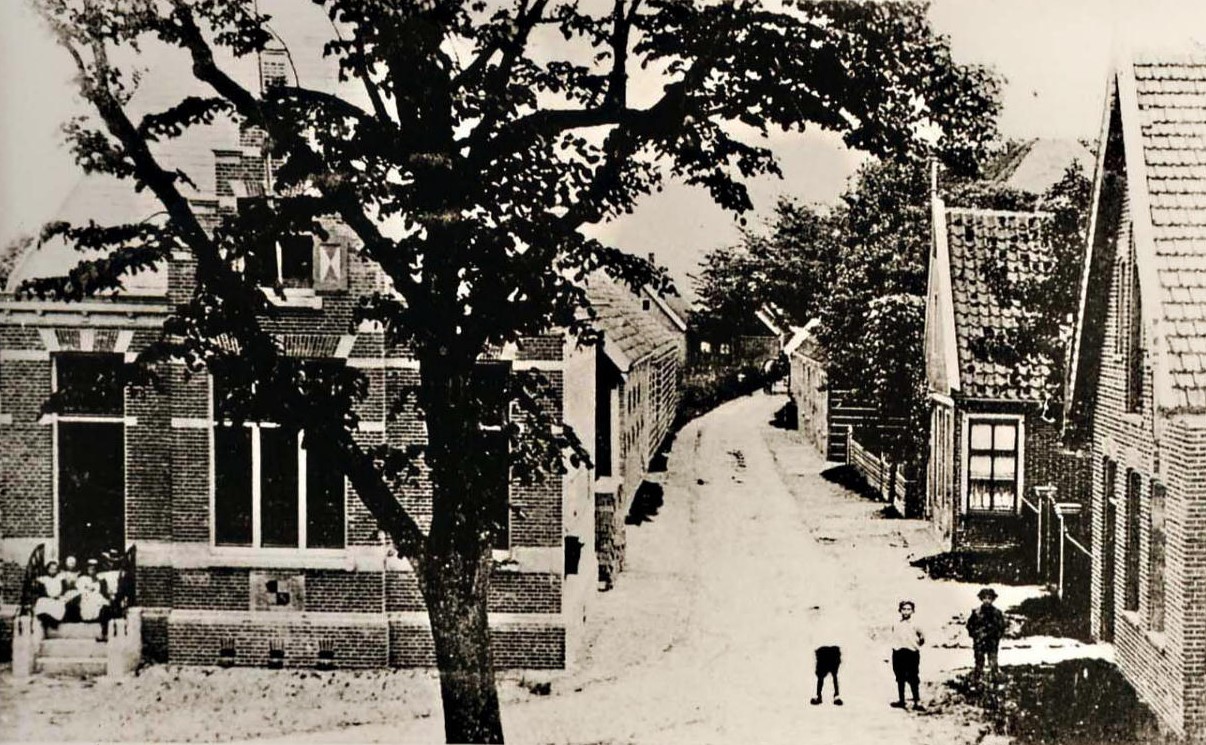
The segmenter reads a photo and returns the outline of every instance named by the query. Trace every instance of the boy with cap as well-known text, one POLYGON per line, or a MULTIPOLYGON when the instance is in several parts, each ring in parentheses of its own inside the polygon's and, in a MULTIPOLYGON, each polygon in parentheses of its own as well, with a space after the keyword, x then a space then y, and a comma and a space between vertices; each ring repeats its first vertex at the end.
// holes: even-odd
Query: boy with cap
POLYGON ((966 626, 973 641, 975 668, 973 676, 973 684, 979 687, 986 662, 988 663, 991 682, 995 683, 998 671, 998 655, 999 643, 1007 627, 1007 623, 1002 611, 993 605, 998 594, 991 588, 984 588, 977 594, 982 604, 972 611, 968 618, 966 626))
POLYGON ((898 699, 890 704, 895 708, 906 708, 905 691, 906 683, 910 687, 912 696, 914 710, 923 710, 919 698, 919 668, 920 654, 919 649, 925 642, 924 635, 912 620, 916 605, 910 600, 902 600, 898 605, 900 619, 894 623, 891 631, 892 645, 892 665, 896 680, 898 693, 898 699))

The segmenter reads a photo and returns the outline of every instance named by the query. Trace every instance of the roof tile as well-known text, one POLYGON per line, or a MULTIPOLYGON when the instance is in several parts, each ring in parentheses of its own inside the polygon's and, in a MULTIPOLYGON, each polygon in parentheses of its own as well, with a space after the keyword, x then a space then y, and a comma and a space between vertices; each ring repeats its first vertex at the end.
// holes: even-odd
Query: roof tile
POLYGON ((1016 329, 1026 312, 1016 301, 1003 302, 989 284, 988 272, 1003 272, 1011 282, 1036 278, 1052 266, 1046 235, 1050 216, 1044 214, 952 208, 947 211, 948 246, 950 258, 956 337, 961 365, 961 390, 970 397, 1033 401, 1042 399, 1051 367, 1050 360, 1035 357, 1010 368, 987 358, 979 342, 988 334, 1016 329))

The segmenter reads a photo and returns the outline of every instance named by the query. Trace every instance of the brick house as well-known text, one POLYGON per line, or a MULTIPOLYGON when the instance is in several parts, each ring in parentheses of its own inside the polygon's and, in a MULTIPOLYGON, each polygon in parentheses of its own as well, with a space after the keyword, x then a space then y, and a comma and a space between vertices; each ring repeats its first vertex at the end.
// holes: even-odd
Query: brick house
POLYGON ((931 413, 926 479, 925 514, 952 550, 1034 546, 1042 503, 1063 504, 1068 530, 1079 531, 1070 503, 1079 492, 1080 460, 1063 451, 1059 424, 1046 403, 1045 385, 1051 372, 1049 361, 1038 357, 1010 366, 992 358, 989 339, 1016 328, 1025 311, 1016 299, 1004 300, 990 287, 988 275, 995 272, 1021 281, 1044 270, 1051 259, 1046 236, 1048 214, 947 208, 940 196, 933 196, 933 235, 929 268, 924 346, 931 413), (1044 498, 1037 487, 1056 487, 1044 498))
MULTIPOLYGON (((63 274, 80 256, 64 245, 50 245, 21 258, 0 297, 0 592, 6 634, 11 632, 26 563, 36 545, 44 544, 49 557, 98 555, 102 549, 138 546, 136 583, 144 656, 178 663, 262 665, 283 654, 284 665, 313 665, 322 657, 341 667, 423 666, 435 663, 426 611, 410 563, 392 554, 372 518, 342 478, 308 457, 300 435, 263 422, 231 427, 214 406, 214 381, 174 363, 162 365, 163 389, 138 396, 117 388, 80 409, 44 417, 39 409, 50 392, 134 356, 155 338, 171 308, 191 296, 194 268, 190 254, 175 254, 159 271, 136 274, 115 297, 71 304, 13 299, 12 291, 25 279, 63 274)), ((499 534, 489 603, 495 660, 503 668, 558 668, 573 664, 589 599, 596 592, 596 477, 590 468, 572 466, 566 475, 536 486, 522 486, 501 473, 494 508, 507 517, 499 534)), ((269 296, 279 313, 264 322, 288 355, 356 367, 368 377, 370 393, 359 409, 359 439, 402 446, 423 438, 423 427, 412 405, 393 418, 386 412, 418 383, 418 365, 403 349, 387 346, 381 328, 351 322, 358 295, 386 287, 383 272, 359 256, 347 234, 332 225, 332 238, 323 243, 281 244, 269 270, 285 288, 283 297, 269 296)), ((259 132, 215 125, 192 130, 161 157, 189 172, 198 189, 190 198, 211 226, 244 198, 263 193, 268 170, 259 132)), ((554 385, 548 412, 572 425, 589 449, 595 447, 596 385, 605 356, 559 331, 505 347, 481 362, 485 374, 535 367, 554 385)), ((608 378, 610 397, 634 402, 610 420, 621 445, 613 454, 639 462, 664 436, 674 415, 684 341, 672 339, 641 357, 630 351, 618 382, 608 378)), ((124 184, 89 176, 61 211, 63 219, 139 220, 158 211, 156 206, 124 184)), ((430 519, 430 494, 421 477, 399 496, 424 529, 430 519)), ((283 52, 261 56, 263 80, 284 73, 283 52)), ((134 104, 159 109, 158 91, 152 83, 141 88, 134 104)), ((647 317, 635 337, 661 326, 647 317)))
POLYGON ((624 566, 625 538, 625 519, 650 465, 670 434, 678 408, 686 355, 685 323, 653 293, 646 291, 639 296, 603 276, 594 276, 588 286, 588 294, 597 313, 596 324, 603 334, 595 382, 596 526, 595 543, 598 554, 600 588, 609 589, 624 566))
POLYGON ((1169 729, 1196 743, 1206 737, 1206 441, 1206 229, 1206 57, 1129 58, 1116 66, 1109 78, 1094 185, 1093 208, 1079 315, 1068 384, 1068 438, 1091 453, 1092 579, 1092 634, 1114 644, 1119 668, 1169 729))

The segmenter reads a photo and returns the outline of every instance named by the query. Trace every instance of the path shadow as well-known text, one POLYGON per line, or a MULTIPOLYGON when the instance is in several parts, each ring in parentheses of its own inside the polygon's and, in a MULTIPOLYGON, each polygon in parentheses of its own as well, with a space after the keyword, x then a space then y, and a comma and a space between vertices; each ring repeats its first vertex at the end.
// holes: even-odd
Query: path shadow
POLYGON ((864 499, 877 502, 884 502, 878 493, 871 488, 853 466, 848 464, 844 464, 829 468, 821 472, 820 476, 827 481, 850 491, 864 499))
POLYGON ((1023 665, 1000 668, 1000 684, 996 692, 973 689, 969 674, 947 682, 945 695, 955 702, 970 704, 980 708, 995 734, 1008 736, 1019 745, 1098 745, 1105 743, 1116 745, 1172 745, 1176 741, 1159 734, 1156 717, 1139 700, 1134 690, 1113 664, 1097 659, 1076 659, 1049 665, 1023 665))
POLYGON ((657 449, 650 461, 648 472, 652 473, 665 472, 668 467, 668 460, 680 430, 675 428, 671 428, 657 449))
POLYGON ((625 525, 639 525, 646 522, 650 522, 664 504, 664 488, 659 484, 648 481, 643 481, 635 494, 628 514, 625 518, 625 525))
POLYGON ((1020 625, 1018 636, 1047 636, 1076 639, 1085 643, 1092 643, 1088 609, 1062 600, 1055 594, 1049 593, 1039 597, 1028 598, 1016 606, 1005 610, 1006 614, 1018 620, 1020 625))
POLYGON ((1025 585, 1033 582, 1029 566, 1028 556, 1016 548, 978 551, 950 551, 921 558, 911 562, 912 566, 923 570, 930 578, 982 584, 1025 585))
POLYGON ((786 403, 775 412, 772 418, 768 423, 773 427, 786 430, 794 430, 798 429, 798 410, 795 402, 789 399, 786 403))

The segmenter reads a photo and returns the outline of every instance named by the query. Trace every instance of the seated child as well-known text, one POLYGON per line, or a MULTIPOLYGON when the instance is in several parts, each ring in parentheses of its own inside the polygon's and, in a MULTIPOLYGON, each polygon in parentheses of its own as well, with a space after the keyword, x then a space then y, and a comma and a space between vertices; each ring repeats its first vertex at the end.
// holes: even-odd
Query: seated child
POLYGON ((77 594, 76 590, 69 588, 65 577, 60 573, 58 561, 49 561, 46 566, 46 573, 36 579, 40 595, 35 602, 33 613, 43 624, 47 628, 55 628, 63 619, 66 614, 68 602, 74 600, 77 594))

